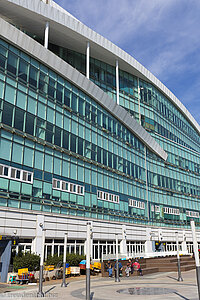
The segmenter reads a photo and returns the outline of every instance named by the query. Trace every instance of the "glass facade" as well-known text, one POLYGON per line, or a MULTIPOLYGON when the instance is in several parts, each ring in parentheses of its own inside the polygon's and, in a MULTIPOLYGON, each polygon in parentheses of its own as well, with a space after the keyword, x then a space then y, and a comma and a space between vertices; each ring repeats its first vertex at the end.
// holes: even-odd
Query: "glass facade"
MULTIPOLYGON (((193 127, 173 104, 153 86, 120 69, 120 105, 127 109, 139 121, 139 103, 140 106, 142 126, 147 130, 168 154, 167 162, 165 162, 147 149, 139 139, 135 136, 121 123, 90 97, 75 86, 36 60, 0 39, 0 122, 1 126, 0 153, 0 205, 4 206, 86 217, 105 220, 165 226, 188 226, 192 215, 199 223, 200 180, 199 149, 200 137, 193 127)), ((90 68, 91 79, 116 101, 115 68, 91 57, 90 68)), ((50 44, 50 49, 85 75, 85 55, 50 44)))

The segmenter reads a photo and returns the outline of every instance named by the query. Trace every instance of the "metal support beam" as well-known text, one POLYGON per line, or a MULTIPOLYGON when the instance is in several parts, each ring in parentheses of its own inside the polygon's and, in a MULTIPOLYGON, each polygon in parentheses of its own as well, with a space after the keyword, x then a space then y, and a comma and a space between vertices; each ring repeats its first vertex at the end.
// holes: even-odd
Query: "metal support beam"
POLYGON ((87 42, 86 55, 86 76, 89 80, 89 72, 90 72, 89 68, 90 64, 90 42, 87 42))
POLYGON ((119 64, 117 59, 116 61, 116 91, 117 103, 119 106, 119 64))
POLYGON ((49 22, 47 21, 45 25, 45 31, 44 42, 44 46, 47 50, 48 49, 48 45, 49 33, 49 22))

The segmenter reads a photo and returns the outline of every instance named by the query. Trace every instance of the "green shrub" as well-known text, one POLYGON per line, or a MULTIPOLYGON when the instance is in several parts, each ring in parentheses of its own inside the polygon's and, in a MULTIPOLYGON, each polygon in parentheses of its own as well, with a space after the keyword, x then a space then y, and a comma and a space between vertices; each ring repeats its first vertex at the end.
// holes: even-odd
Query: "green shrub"
MULTIPOLYGON (((85 259, 85 257, 84 255, 74 254, 73 253, 71 254, 67 253, 66 258, 66 263, 69 263, 70 266, 78 266, 81 260, 85 259)), ((62 265, 63 261, 63 255, 61 255, 58 257, 57 253, 56 255, 48 257, 45 263, 47 265, 54 265, 56 267, 58 265, 62 265)))
POLYGON ((26 252, 28 253, 19 253, 19 255, 16 255, 13 260, 13 267, 15 272, 19 271, 17 270, 23 268, 28 268, 29 271, 39 270, 40 262, 40 256, 32 253, 26 252))
POLYGON ((56 254, 52 256, 48 256, 47 260, 45 261, 45 265, 54 265, 55 267, 59 264, 62 264, 63 260, 63 255, 62 255, 58 257, 58 255, 56 254))

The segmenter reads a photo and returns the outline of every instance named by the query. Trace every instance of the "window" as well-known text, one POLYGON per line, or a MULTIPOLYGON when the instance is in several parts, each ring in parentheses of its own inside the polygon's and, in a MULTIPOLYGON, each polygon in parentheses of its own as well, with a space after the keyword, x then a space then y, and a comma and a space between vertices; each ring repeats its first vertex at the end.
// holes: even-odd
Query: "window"
POLYGON ((188 211, 187 209, 186 214, 186 216, 189 217, 199 218, 199 212, 192 211, 188 211))
POLYGON ((15 108, 15 113, 14 126, 15 128, 20 130, 23 131, 24 119, 24 112, 20 109, 19 108, 15 108))
POLYGON ((70 149, 71 151, 76 153, 77 138, 75 135, 71 134, 70 145, 70 149))
POLYGON ((23 81, 27 81, 28 67, 28 63, 27 63, 21 59, 20 60, 19 67, 19 71, 18 76, 19 80, 23 81))
POLYGON ((34 116, 29 113, 27 113, 26 116, 25 131, 27 133, 31 135, 34 135, 34 118, 35 120, 34 116))
POLYGON ((29 84, 34 87, 37 88, 38 71, 38 70, 32 66, 30 66, 29 79, 29 84))
POLYGON ((179 209, 167 207, 163 207, 163 211, 165 214, 180 215, 180 213, 179 209))
POLYGON ((2 122, 7 125, 12 126, 13 113, 13 109, 12 105, 11 105, 6 102, 4 102, 4 105, 2 115, 2 122))
POLYGON ((64 191, 71 193, 82 195, 84 195, 84 186, 79 185, 68 182, 61 180, 55 179, 54 177, 52 185, 53 189, 56 189, 64 191))
POLYGON ((66 131, 64 131, 63 136, 63 146, 65 149, 69 149, 69 133, 66 131))
POLYGON ((48 95, 54 99, 55 95, 55 86, 56 82, 51 78, 49 78, 48 93, 48 95))
POLYGON ((0 177, 4 177, 13 179, 19 181, 31 183, 33 183, 33 173, 28 171, 23 171, 25 170, 15 168, 10 166, 7 166, 0 164, 0 177))
POLYGON ((64 94, 64 103, 66 106, 70 107, 70 91, 67 89, 65 89, 64 94))
POLYGON ((8 59, 7 68, 8 72, 14 75, 16 75, 17 69, 17 56, 11 52, 10 51, 8 55, 8 59))
POLYGON ((119 196, 117 195, 106 192, 100 191, 98 189, 97 194, 97 199, 101 200, 105 200, 110 202, 119 203, 119 196))
POLYGON ((145 203, 144 202, 132 199, 129 199, 129 206, 141 209, 145 209, 145 203))
POLYGON ((61 129, 59 127, 55 127, 55 131, 54 142, 55 145, 61 146, 61 129))

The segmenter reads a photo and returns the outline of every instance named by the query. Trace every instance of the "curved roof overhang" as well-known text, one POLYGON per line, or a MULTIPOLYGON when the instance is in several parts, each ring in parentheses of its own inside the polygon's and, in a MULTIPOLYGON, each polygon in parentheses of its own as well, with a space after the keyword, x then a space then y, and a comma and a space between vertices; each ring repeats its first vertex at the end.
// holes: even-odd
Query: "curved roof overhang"
POLYGON ((159 89, 180 111, 187 119, 200 135, 200 126, 186 108, 171 91, 150 72, 130 55, 105 38, 88 27, 64 10, 51 0, 47 0, 50 4, 43 3, 44 0, 36 0, 32 1, 24 0, 0 0, 0 16, 6 20, 42 38, 43 38, 45 22, 50 21, 50 41, 61 46, 80 52, 85 53, 86 51, 86 42, 89 41, 91 45, 91 56, 115 66, 116 59, 119 60, 119 68, 151 83, 159 89))
POLYGON ((148 148, 150 150, 160 157, 165 160, 167 159, 167 154, 153 138, 124 108, 120 106, 113 100, 101 89, 91 81, 82 74, 60 58, 40 44, 4 20, 0 18, 0 37, 17 47, 41 62, 61 76, 65 78, 78 87, 83 91, 90 96, 129 129, 134 135, 138 137, 140 141, 144 143, 148 148))

